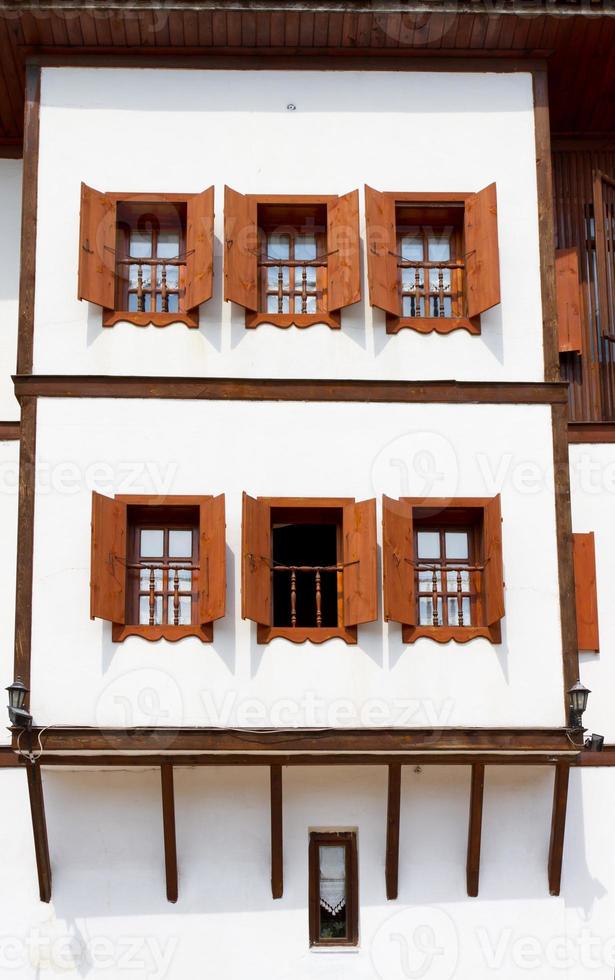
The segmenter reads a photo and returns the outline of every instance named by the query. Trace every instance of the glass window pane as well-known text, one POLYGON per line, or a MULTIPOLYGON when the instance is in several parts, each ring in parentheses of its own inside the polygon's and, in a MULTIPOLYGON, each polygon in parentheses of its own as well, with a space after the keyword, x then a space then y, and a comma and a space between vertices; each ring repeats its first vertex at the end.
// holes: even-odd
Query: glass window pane
POLYGON ((191 589, 192 581, 192 573, 189 567, 179 567, 175 566, 168 571, 168 587, 169 591, 173 591, 175 587, 175 579, 177 574, 178 586, 180 591, 188 591, 191 589))
POLYGON ((192 540, 193 534, 192 530, 169 530, 169 556, 172 558, 188 558, 192 556, 192 540))
POLYGON ((158 236, 157 251, 158 258, 177 258, 179 254, 180 239, 179 232, 173 231, 160 231, 158 236))
MULTIPOLYGON (((279 267, 271 267, 267 269, 267 277, 268 289, 277 291, 278 287, 279 273, 279 267)), ((290 269, 286 266, 282 271, 282 278, 283 290, 288 290, 290 282, 290 269)))
POLYGON ((459 624, 458 615, 458 605, 457 598, 448 598, 448 622, 449 626, 468 626, 472 625, 471 618, 471 603, 469 597, 462 597, 463 620, 459 624))
POLYGON ((417 535, 418 545, 418 557, 421 559, 440 559, 440 536, 438 531, 419 531, 417 535))
POLYGON ((277 314, 278 312, 285 313, 289 313, 289 299, 288 294, 282 297, 281 311, 279 307, 278 299, 277 295, 269 295, 267 298, 267 312, 270 313, 277 314))
POLYGON ((142 529, 140 536, 140 553, 142 557, 162 557, 164 553, 164 534, 163 530, 142 529))
MULTIPOLYGON (((420 597, 419 602, 419 625, 425 625, 430 626, 434 625, 433 620, 433 605, 431 597, 420 597)), ((438 624, 441 625, 442 621, 442 603, 441 599, 438 599, 437 610, 438 608, 438 624)))
POLYGON ((135 293, 130 293, 128 299, 128 311, 133 312, 137 312, 137 297, 135 293))
MULTIPOLYGON (((166 266, 166 281, 168 289, 174 289, 178 288, 179 282, 179 266, 166 266)), ((159 289, 162 285, 162 266, 156 266, 156 284, 159 289)))
MULTIPOLYGON (((139 603, 139 624, 145 625, 149 624, 149 596, 141 596, 139 603)), ((156 596, 154 607, 154 625, 160 625, 162 622, 162 596, 156 596)))
POLYGON ((417 261, 423 261, 423 239, 417 235, 402 236, 400 247, 400 252, 404 260, 417 261))
POLYGON ((178 312, 179 308, 179 298, 177 294, 172 294, 167 297, 168 303, 168 312, 173 313, 178 312))
POLYGON ((295 244, 295 258, 298 260, 307 260, 316 258, 317 252, 316 239, 314 235, 302 235, 296 237, 295 244))
POLYGON ((289 260, 290 256, 290 239, 288 235, 270 234, 267 239, 267 255, 269 259, 289 260))
MULTIPOLYGON (((418 574, 419 588, 419 592, 429 592, 433 590, 433 570, 421 569, 418 574)), ((441 589, 441 577, 439 572, 436 572, 436 587, 439 592, 441 589)))
POLYGON ((446 557, 449 559, 467 560, 469 555, 468 546, 468 533, 464 531, 447 531, 445 534, 445 539, 446 557))
MULTIPOLYGON (((179 612, 177 625, 190 625, 191 621, 191 615, 192 601, 191 596, 179 595, 179 612)), ((174 595, 168 596, 168 622, 171 626, 175 624, 175 616, 174 595)))
MULTIPOLYGON (((457 592, 458 586, 458 572, 447 572, 447 592, 457 592)), ((467 592, 470 591, 470 579, 469 572, 460 572, 461 578, 461 587, 463 592, 467 592)))
POLYGON ((405 317, 420 317, 424 316, 424 302, 422 297, 419 297, 418 302, 414 296, 406 296, 403 297, 402 315, 405 317))
POLYGON ((303 307, 303 300, 301 295, 295 295, 294 300, 294 312, 299 313, 315 314, 317 312, 316 301, 316 297, 313 295, 306 296, 305 305, 305 310, 303 307))
POLYGON ((428 252, 429 260, 434 262, 445 261, 449 261, 451 256, 450 239, 447 234, 439 236, 430 236, 428 242, 428 252))
POLYGON ((152 257, 152 235, 146 231, 131 230, 130 235, 129 253, 131 257, 142 258, 152 257))
MULTIPOLYGON (((140 577, 140 591, 145 591, 150 589, 150 569, 142 568, 139 573, 140 577)), ((154 571, 154 587, 156 591, 161 591, 163 588, 163 572, 161 568, 154 571)))
POLYGON ((346 850, 344 846, 322 845, 319 848, 320 888, 319 898, 320 902, 320 939, 326 939, 344 938, 346 934, 346 850))

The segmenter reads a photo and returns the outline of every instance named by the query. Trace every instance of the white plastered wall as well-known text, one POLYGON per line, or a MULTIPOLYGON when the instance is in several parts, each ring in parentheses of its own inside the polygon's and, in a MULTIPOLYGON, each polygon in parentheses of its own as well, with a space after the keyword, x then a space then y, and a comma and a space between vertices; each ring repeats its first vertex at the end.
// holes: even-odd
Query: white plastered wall
POLYGON ((488 768, 486 775, 479 898, 468 899, 465 888, 469 769, 437 766, 418 772, 407 766, 402 776, 399 899, 388 903, 385 896, 386 767, 308 767, 284 770, 284 896, 274 902, 270 890, 269 787, 266 769, 203 768, 175 771, 179 898, 175 906, 165 900, 159 772, 43 772, 54 890, 51 905, 39 904, 24 771, 0 771, 4 815, 0 828, 0 974, 18 980, 51 980, 59 975, 114 980, 125 974, 136 980, 178 980, 203 974, 223 980, 289 980, 357 980, 406 980, 413 975, 431 980, 523 980, 612 980, 615 952, 613 937, 615 869, 612 853, 612 814, 615 803, 614 770, 572 770, 561 896, 548 896, 547 869, 553 772, 541 767, 488 768), (307 845, 310 828, 357 828, 359 853, 360 944, 357 952, 310 952, 308 946, 307 845))
MULTIPOLYGON (((15 602, 16 556, 18 497, 19 443, 15 441, 0 441, 0 540, 2 544, 2 562, 0 562, 0 689, 4 694, 4 689, 13 679, 13 661, 15 602)), ((4 722, 0 727, 0 744, 10 743, 10 734, 4 722)))
POLYGON ((543 380, 543 360, 532 79, 529 73, 213 71, 46 68, 42 73, 35 322, 35 372, 56 373, 282 377, 430 378, 543 380), (363 223, 363 184, 392 191, 475 191, 497 182, 502 304, 483 315, 480 338, 461 330, 447 336, 406 331, 387 337, 383 313, 370 309, 363 254, 363 301, 343 311, 341 332, 322 325, 305 330, 280 330, 269 325, 246 331, 243 310, 223 302, 222 264, 223 188, 225 183, 242 192, 336 194, 359 188, 363 223), (196 192, 215 184, 215 297, 201 308, 201 327, 140 328, 126 324, 103 330, 100 308, 76 300, 80 181, 105 191, 196 192))
POLYGON ((574 444, 570 446, 572 525, 573 532, 584 533, 593 531, 595 540, 600 652, 596 653, 585 651, 580 653, 581 680, 592 690, 583 722, 590 730, 604 735, 607 742, 615 742, 615 720, 613 716, 613 699, 615 695, 615 664, 613 660, 613 650, 615 646, 615 606, 612 584, 615 580, 615 552, 613 546, 615 539, 615 444, 574 444))
POLYGON ((21 220, 21 194, 22 160, 0 159, 0 213, 2 217, 0 225, 0 420, 13 421, 19 419, 19 407, 14 395, 12 377, 16 368, 19 268, 21 220))
POLYGON ((548 406, 354 404, 95 399, 39 399, 38 414, 32 653, 33 711, 39 724, 211 724, 259 727, 274 725, 397 725, 544 726, 563 724, 562 669, 552 463, 551 413, 548 406), (426 639, 404 646, 399 625, 382 623, 382 601, 377 622, 359 627, 359 645, 349 646, 337 638, 321 645, 298 645, 279 639, 266 646, 256 645, 256 627, 240 619, 241 491, 256 495, 377 497, 379 510, 382 496, 502 496, 506 609, 501 646, 480 638, 463 645, 435 643, 426 639), (189 637, 176 644, 131 637, 122 644, 112 644, 110 623, 89 620, 90 513, 92 488, 108 493, 225 493, 227 532, 227 616, 216 623, 213 645, 189 637))

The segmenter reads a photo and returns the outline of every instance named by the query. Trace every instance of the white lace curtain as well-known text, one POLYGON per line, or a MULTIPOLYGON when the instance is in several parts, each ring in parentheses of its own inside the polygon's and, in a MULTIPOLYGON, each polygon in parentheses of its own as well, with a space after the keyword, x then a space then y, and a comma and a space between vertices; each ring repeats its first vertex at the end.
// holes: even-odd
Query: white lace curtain
POLYGON ((320 905, 333 914, 337 914, 345 905, 346 899, 346 848, 342 846, 320 846, 319 852, 320 880, 320 905))

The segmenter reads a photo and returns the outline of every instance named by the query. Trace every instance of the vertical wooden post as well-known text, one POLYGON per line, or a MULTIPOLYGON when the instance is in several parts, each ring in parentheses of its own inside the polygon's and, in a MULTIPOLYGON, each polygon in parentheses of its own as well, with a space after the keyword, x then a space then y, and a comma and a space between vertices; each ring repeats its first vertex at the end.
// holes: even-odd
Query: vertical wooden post
POLYGON ((272 895, 274 899, 281 898, 283 894, 283 802, 282 769, 281 765, 270 765, 271 829, 271 881, 272 895))
POLYGON ((40 900, 48 904, 51 899, 52 879, 44 803, 42 780, 39 762, 27 763, 27 776, 35 851, 39 885, 40 900))
POLYGON ((161 770, 162 808, 165 861, 166 887, 167 899, 171 902, 176 902, 178 898, 178 877, 177 862, 175 816, 173 768, 172 763, 162 762, 161 770))
POLYGON ((472 765, 471 778, 470 805, 469 818, 466 875, 468 896, 473 897, 478 896, 479 886, 480 859, 484 784, 484 764, 475 763, 472 765))
POLYGON ((388 766, 387 830, 386 839, 386 853, 385 874, 387 900, 396 899, 398 894, 399 846, 400 820, 401 772, 401 764, 395 763, 388 766))
POLYGON ((551 895, 556 896, 560 894, 561 877, 569 779, 569 772, 570 768, 568 762, 558 762, 555 766, 554 791, 548 866, 549 891, 551 895))

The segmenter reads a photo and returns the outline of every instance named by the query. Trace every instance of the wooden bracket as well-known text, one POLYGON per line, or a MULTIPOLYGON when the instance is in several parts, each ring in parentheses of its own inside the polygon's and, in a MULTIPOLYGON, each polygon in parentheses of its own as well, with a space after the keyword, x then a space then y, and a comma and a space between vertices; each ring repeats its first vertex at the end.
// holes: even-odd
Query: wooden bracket
POLYGON ((178 898, 178 877, 176 839, 173 767, 173 765, 165 761, 161 766, 162 809, 165 861, 166 887, 167 899, 175 904, 178 898))
POLYGON ((554 791, 548 864, 549 891, 551 895, 556 896, 560 894, 562 864, 570 767, 567 762, 558 762, 555 766, 554 791))
POLYGON ((466 875, 468 896, 473 897, 478 896, 479 886, 480 858, 481 845, 484 779, 485 768, 483 764, 473 764, 471 774, 470 808, 469 815, 467 855, 466 875))
POLYGON ((401 764, 389 764, 388 771, 387 824, 386 843, 386 858, 385 871, 386 893, 388 900, 396 899, 398 895, 399 847, 400 825, 401 768, 401 764))
POLYGON ((272 898, 277 899, 283 897, 283 800, 282 769, 281 765, 270 765, 271 827, 271 880, 272 898))
POLYGON ((40 766, 39 762, 27 763, 27 776, 35 851, 39 885, 40 898, 42 902, 49 903, 51 899, 52 885, 52 877, 49 852, 42 781, 40 766))

